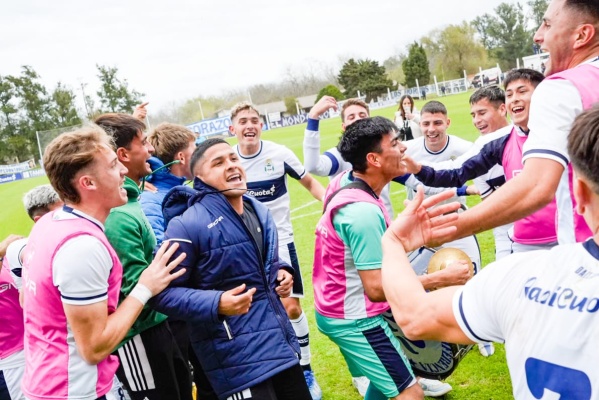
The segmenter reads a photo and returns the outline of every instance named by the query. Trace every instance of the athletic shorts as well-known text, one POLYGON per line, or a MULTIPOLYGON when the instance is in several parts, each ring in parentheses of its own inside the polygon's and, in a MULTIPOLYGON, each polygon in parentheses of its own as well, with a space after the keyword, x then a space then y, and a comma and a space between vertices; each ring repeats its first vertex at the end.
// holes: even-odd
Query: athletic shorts
POLYGON ((391 331, 386 321, 380 316, 355 320, 336 319, 325 317, 315 311, 318 329, 337 345, 345 359, 352 377, 366 376, 376 388, 388 398, 392 398, 417 382, 409 363, 401 348, 400 343, 391 331))
POLYGON ((292 291, 290 297, 299 298, 304 298, 304 289, 303 280, 295 246, 293 242, 287 244, 283 244, 279 246, 279 255, 280 259, 288 264, 293 267, 294 271, 293 279, 294 279, 292 291))

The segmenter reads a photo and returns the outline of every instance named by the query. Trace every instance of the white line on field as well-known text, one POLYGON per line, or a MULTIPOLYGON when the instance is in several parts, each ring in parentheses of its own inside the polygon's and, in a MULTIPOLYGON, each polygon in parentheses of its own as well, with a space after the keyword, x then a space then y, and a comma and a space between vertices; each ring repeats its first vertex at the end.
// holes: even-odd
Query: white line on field
POLYGON ((319 201, 315 199, 303 205, 293 209, 289 212, 293 213, 299 210, 309 206, 319 201))
POLYGON ((292 221, 298 219, 309 216, 317 214, 321 214, 323 212, 320 210, 318 210, 310 213, 298 215, 291 218, 292 221))

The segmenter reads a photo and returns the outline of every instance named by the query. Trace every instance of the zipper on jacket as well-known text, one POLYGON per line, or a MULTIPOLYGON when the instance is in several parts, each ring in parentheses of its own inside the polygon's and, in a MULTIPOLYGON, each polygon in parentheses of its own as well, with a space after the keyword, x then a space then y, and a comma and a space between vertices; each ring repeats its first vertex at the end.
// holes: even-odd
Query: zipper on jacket
POLYGON ((227 334, 229 340, 232 340, 233 338, 230 328, 226 320, 224 320, 223 323, 223 325, 227 334))

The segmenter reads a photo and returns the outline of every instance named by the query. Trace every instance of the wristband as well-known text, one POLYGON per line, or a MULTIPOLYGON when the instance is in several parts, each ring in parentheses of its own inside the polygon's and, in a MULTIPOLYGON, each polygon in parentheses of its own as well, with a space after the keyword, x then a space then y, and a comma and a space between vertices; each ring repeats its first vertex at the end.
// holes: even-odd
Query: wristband
POLYGON ((130 293, 129 296, 133 297, 142 303, 142 305, 145 305, 150 299, 153 296, 150 290, 144 285, 140 283, 138 283, 133 289, 130 293))

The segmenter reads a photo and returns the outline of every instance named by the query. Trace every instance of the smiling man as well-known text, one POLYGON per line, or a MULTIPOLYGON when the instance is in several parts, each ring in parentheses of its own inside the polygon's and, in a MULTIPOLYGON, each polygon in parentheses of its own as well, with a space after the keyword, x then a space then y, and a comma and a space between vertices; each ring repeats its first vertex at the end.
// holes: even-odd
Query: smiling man
MULTIPOLYGON (((124 205, 114 208, 106 220, 106 236, 116 251, 123 265, 123 274, 120 298, 121 302, 131 292, 137 283, 141 274, 151 262, 156 245, 156 238, 139 202, 141 191, 139 187, 145 176, 152 172, 148 161, 154 151, 153 146, 148 142, 144 123, 131 115, 112 113, 99 116, 94 122, 112 136, 118 159, 127 169, 124 185, 127 201, 124 205)), ((120 345, 117 352, 120 362, 117 374, 126 387, 133 400, 191 399, 191 379, 188 364, 177 344, 165 316, 146 306, 120 345)))
POLYGON ((320 400, 322 393, 310 365, 309 328, 307 318, 301 307, 300 300, 304 295, 304 285, 293 237, 293 230, 290 218, 290 198, 287 185, 287 175, 299 181, 317 201, 322 201, 325 191, 322 185, 307 172, 295 154, 287 147, 268 141, 261 140, 262 124, 258 110, 250 103, 242 102, 232 107, 230 132, 238 138, 238 144, 234 147, 247 174, 248 194, 255 197, 269 208, 273 215, 278 230, 279 256, 294 268, 294 288, 291 296, 282 300, 300 342, 301 350, 301 364, 314 400, 320 400))
POLYGON ((184 266, 188 271, 156 300, 156 308, 170 316, 189 322, 192 346, 219 399, 306 400, 312 399, 298 358, 300 347, 279 297, 288 297, 293 286, 292 267, 280 261, 278 252, 277 231, 273 217, 267 207, 253 197, 245 195, 247 189, 246 174, 238 155, 223 139, 208 139, 199 145, 192 155, 191 167, 195 177, 194 188, 179 186, 168 194, 165 200, 164 213, 168 223, 164 241, 180 242, 182 252, 188 253, 184 266))

